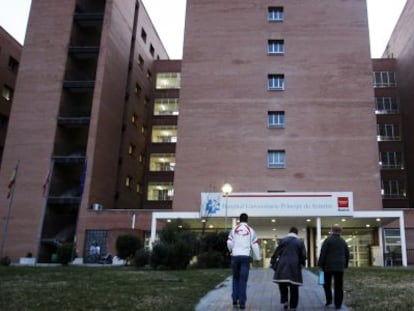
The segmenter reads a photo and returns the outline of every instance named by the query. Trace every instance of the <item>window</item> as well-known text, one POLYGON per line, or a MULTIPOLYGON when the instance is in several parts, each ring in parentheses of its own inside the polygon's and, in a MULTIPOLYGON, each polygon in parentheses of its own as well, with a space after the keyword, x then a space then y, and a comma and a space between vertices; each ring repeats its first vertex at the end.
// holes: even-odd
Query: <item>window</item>
POLYGON ((135 155, 136 147, 134 144, 130 144, 128 149, 128 153, 130 156, 134 156, 135 155))
POLYGON ((137 83, 135 85, 135 90, 134 90, 136 95, 139 97, 140 97, 142 93, 142 89, 140 85, 137 83))
POLYGON ((174 192, 173 188, 173 184, 168 182, 160 182, 158 183, 154 182, 150 182, 148 185, 147 200, 150 201, 171 201, 173 198, 174 192))
POLYGON ((284 128, 285 126, 285 113, 281 111, 269 111, 268 114, 268 127, 271 128, 284 128))
POLYGON ((269 150, 268 153, 268 168, 285 168, 285 151, 283 150, 269 150))
POLYGON ((19 66, 19 62, 11 56, 9 57, 8 68, 9 70, 15 73, 17 73, 18 67, 19 66))
POLYGON ((151 55, 154 56, 155 50, 152 44, 150 44, 150 46, 149 50, 151 55))
POLYGON ((138 55, 138 64, 141 69, 145 68, 144 67, 144 60, 142 56, 140 55, 138 55))
POLYGON ((175 167, 175 154, 151 154, 150 159, 150 171, 174 171, 175 167))
POLYGON ((176 143, 177 141, 177 126, 153 126, 152 131, 152 137, 151 142, 154 143, 176 143))
POLYGON ((279 22, 283 21, 284 17, 284 12, 283 7, 269 7, 268 10, 268 21, 275 22, 279 22))
POLYGON ((373 84, 374 82, 374 87, 379 88, 394 87, 396 86, 395 73, 393 72, 374 72, 373 75, 373 80, 374 78, 373 84))
POLYGON ((178 115, 178 99, 176 98, 156 98, 154 102, 154 115, 157 116, 174 116, 178 115))
POLYGON ((138 117, 136 113, 133 113, 131 117, 131 123, 136 126, 137 126, 138 122, 138 117))
POLYGON ((376 113, 379 114, 386 114, 399 113, 399 105, 396 97, 377 97, 375 98, 376 106, 376 113))
POLYGON ((125 186, 129 188, 132 186, 132 180, 133 180, 132 176, 130 176, 128 175, 125 179, 125 186))
POLYGON ((152 74, 150 70, 147 70, 147 76, 146 74, 147 79, 151 79, 152 75, 152 74))
POLYGON ((377 140, 380 141, 391 141, 400 140, 400 128, 398 124, 377 124, 377 140))
POLYGON ((139 183, 137 183, 136 187, 136 191, 137 193, 141 193, 141 184, 139 183))
POLYGON ((171 72, 169 73, 161 73, 157 74, 156 83, 156 89, 179 89, 181 84, 181 74, 176 72, 171 72))
POLYGON ((380 157, 379 161, 380 166, 384 169, 401 169, 403 168, 402 161, 402 157, 401 152, 393 151, 388 151, 384 152, 380 152, 380 157))
POLYGON ((283 54, 284 52, 284 40, 268 40, 268 54, 283 54))
POLYGON ((268 77, 268 90, 284 90, 285 85, 284 76, 285 75, 279 74, 269 74, 268 77))
POLYGON ((146 43, 147 37, 146 31, 142 28, 141 31, 141 36, 142 40, 146 43))
POLYGON ((386 199, 399 198, 405 198, 406 195, 403 184, 401 181, 397 180, 382 180, 382 197, 386 199))
POLYGON ((4 85, 3 88, 2 93, 2 97, 7 101, 12 101, 13 95, 13 89, 10 87, 6 85, 4 85))

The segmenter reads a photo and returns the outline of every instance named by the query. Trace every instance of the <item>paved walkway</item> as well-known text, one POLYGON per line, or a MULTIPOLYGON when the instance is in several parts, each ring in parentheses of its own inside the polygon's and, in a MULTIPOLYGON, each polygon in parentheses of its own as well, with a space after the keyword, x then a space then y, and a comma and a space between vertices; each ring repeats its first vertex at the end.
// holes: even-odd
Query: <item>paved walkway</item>
MULTIPOLYGON (((269 268, 252 268, 250 271, 247 290, 247 295, 246 310, 253 311, 260 311, 283 310, 283 306, 280 303, 280 297, 277 284, 272 282, 273 270, 269 268)), ((336 310, 334 306, 325 307, 325 299, 322 286, 317 284, 318 276, 307 270, 303 270, 303 275, 304 285, 299 287, 299 304, 297 310, 304 311, 324 310, 328 311, 332 311, 336 310)), ((231 293, 232 281, 232 277, 229 277, 201 299, 195 309, 197 311, 234 311, 239 309, 232 306, 231 293)), ((341 309, 343 311, 349 310, 344 304, 341 309)))

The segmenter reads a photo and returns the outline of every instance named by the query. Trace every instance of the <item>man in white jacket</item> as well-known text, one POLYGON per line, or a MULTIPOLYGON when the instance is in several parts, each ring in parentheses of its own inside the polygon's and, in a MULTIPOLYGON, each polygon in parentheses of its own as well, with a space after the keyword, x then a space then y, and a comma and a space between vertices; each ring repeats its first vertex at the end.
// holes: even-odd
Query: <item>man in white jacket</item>
POLYGON ((240 223, 233 228, 228 236, 227 245, 232 257, 231 264, 233 275, 233 282, 232 293, 233 305, 235 306, 239 304, 240 309, 245 309, 246 301, 246 289, 250 266, 250 252, 252 251, 254 260, 260 261, 261 257, 259 243, 254 230, 247 224, 248 220, 248 215, 243 212, 240 216, 240 223))

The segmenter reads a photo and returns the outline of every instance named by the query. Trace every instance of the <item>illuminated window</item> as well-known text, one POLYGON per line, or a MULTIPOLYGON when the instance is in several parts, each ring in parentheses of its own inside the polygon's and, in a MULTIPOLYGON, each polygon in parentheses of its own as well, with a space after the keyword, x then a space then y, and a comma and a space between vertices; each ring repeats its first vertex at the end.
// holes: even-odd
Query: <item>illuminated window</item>
POLYGON ((174 171, 175 167, 175 154, 151 154, 150 159, 150 171, 174 171))
POLYGON ((156 89, 179 89, 181 84, 181 74, 179 73, 174 72, 172 73, 161 73, 157 74, 156 83, 156 89))
POLYGON ((173 198, 174 192, 173 188, 173 184, 168 182, 163 182, 155 183, 157 182, 152 182, 148 184, 147 200, 150 201, 171 201, 173 198))
POLYGON ((128 154, 132 156, 134 156, 136 148, 136 147, 134 144, 130 144, 128 150, 128 154))
POLYGON ((178 99, 176 98, 159 98, 154 100, 154 114, 155 116, 164 115, 178 115, 178 99))
POLYGON ((13 97, 13 89, 10 87, 6 85, 4 85, 3 88, 2 93, 2 97, 7 101, 11 101, 13 97))
POLYGON ((129 188, 132 186, 132 180, 133 180, 132 176, 127 176, 125 179, 125 186, 129 188))
POLYGON ((154 143, 176 143, 177 141, 177 126, 153 126, 152 131, 152 137, 151 142, 154 143))
POLYGON ((136 126, 138 122, 138 118, 137 114, 133 113, 131 117, 131 123, 135 125, 136 126))

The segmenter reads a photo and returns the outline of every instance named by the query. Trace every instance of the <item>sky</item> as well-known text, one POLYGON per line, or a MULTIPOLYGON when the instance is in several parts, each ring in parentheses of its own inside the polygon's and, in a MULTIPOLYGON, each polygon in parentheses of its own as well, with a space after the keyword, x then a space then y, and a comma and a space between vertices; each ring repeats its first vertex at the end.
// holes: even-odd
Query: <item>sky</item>
MULTIPOLYGON (((184 21, 186 0, 142 0, 171 59, 181 59, 184 33, 184 21)), ((371 58, 377 58, 381 57, 390 36, 397 20, 407 0, 367 0, 369 26, 370 30, 371 58)), ((0 25, 14 37, 19 42, 23 44, 31 2, 31 0, 0 0, 0 25)))

